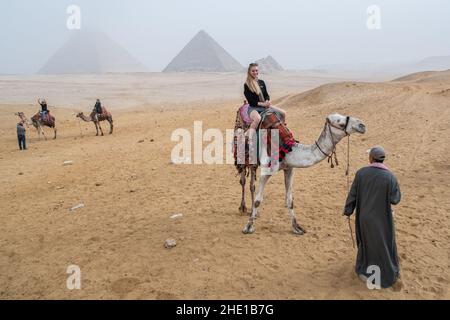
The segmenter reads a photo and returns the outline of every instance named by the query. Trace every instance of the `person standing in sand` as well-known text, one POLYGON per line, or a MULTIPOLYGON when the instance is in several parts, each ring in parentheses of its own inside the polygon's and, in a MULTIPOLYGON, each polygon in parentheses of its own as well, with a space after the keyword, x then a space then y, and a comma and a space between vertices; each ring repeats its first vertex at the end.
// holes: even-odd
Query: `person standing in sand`
POLYGON ((373 147, 369 153, 369 159, 370 165, 361 169, 357 172, 346 201, 344 215, 350 217, 356 208, 356 234, 358 250, 355 269, 361 280, 365 281, 373 274, 372 267, 379 267, 381 287, 386 288, 393 286, 400 275, 399 261, 397 251, 393 214, 391 206, 399 203, 401 199, 401 193, 396 177, 384 163, 386 155, 383 147, 373 147))
POLYGON ((17 125, 17 134, 19 146, 20 150, 26 150, 26 135, 25 137, 26 130, 23 124, 23 122, 19 122, 17 125))
POLYGON ((260 114, 268 108, 276 111, 280 114, 283 122, 287 113, 282 109, 272 105, 270 99, 265 82, 259 78, 259 67, 257 63, 251 63, 248 68, 246 81, 244 85, 244 94, 249 105, 248 114, 252 121, 249 129, 256 130, 261 119, 260 114))

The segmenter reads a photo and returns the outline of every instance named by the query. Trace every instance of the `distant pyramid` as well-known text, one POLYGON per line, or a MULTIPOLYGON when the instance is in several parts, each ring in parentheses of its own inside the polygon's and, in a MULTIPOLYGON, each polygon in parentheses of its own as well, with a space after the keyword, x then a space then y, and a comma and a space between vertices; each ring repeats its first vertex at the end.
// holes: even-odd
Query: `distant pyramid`
POLYGON ((421 70, 446 70, 450 68, 450 56, 434 56, 432 57, 428 57, 424 59, 415 65, 415 67, 421 70))
POLYGON ((48 61, 39 71, 40 74, 57 74, 80 73, 139 72, 147 71, 145 67, 131 56, 125 49, 105 34, 97 31, 86 31, 74 31, 72 36, 48 61))
POLYGON ((198 33, 168 65, 162 72, 184 72, 188 71, 211 72, 225 72, 242 71, 243 69, 242 65, 235 59, 211 37, 203 30, 198 33))
POLYGON ((258 63, 260 72, 263 73, 272 73, 282 71, 284 70, 282 66, 270 55, 265 58, 255 61, 258 63))

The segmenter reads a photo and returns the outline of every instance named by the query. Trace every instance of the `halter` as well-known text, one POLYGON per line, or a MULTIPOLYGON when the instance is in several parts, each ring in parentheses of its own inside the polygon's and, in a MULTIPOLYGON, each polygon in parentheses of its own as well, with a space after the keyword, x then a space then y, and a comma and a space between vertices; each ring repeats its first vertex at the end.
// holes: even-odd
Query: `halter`
MULTIPOLYGON (((327 122, 329 126, 345 132, 347 137, 350 134, 347 131, 348 126, 350 119, 350 118, 348 115, 346 118, 346 121, 344 129, 340 128, 341 127, 337 127, 333 125, 332 125, 328 117, 326 120, 326 124, 327 122)), ((332 135, 331 131, 330 132, 332 135)))
POLYGON ((333 150, 330 154, 326 154, 319 145, 317 141, 315 141, 315 143, 317 147, 328 159, 328 163, 332 164, 331 165, 331 168, 334 168, 335 165, 334 165, 333 161, 335 162, 337 167, 339 165, 336 153, 336 145, 334 141, 334 136, 331 130, 331 127, 345 132, 346 136, 350 137, 350 135, 347 131, 348 126, 350 118, 351 117, 347 116, 345 125, 344 129, 332 125, 328 117, 327 117, 325 125, 326 128, 327 126, 330 133, 333 146, 333 150), (334 155, 334 161, 333 159, 333 154, 334 155))

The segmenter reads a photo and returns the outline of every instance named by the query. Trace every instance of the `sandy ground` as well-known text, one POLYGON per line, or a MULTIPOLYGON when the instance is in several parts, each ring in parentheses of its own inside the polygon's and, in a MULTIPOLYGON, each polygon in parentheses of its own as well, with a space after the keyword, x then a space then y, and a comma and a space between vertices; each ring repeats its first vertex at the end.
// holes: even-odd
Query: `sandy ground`
MULTIPOLYGON (((240 232, 248 219, 237 211, 240 203, 240 184, 233 165, 175 165, 170 163, 170 154, 176 143, 169 140, 174 129, 186 128, 193 132, 193 121, 202 120, 204 130, 209 128, 232 129, 240 96, 230 101, 200 101, 183 104, 175 97, 166 97, 179 103, 177 107, 163 102, 161 98, 132 109, 114 108, 115 133, 95 138, 93 123, 78 123, 71 108, 51 108, 57 119, 59 131, 57 140, 39 141, 33 129, 28 131, 29 151, 18 151, 15 133, 16 118, 13 113, 22 110, 29 116, 36 111, 25 92, 22 102, 6 103, 0 106, 0 171, 0 299, 385 299, 449 299, 450 273, 450 182, 449 145, 450 133, 450 72, 417 75, 397 81, 378 83, 346 82, 330 84, 303 93, 299 90, 286 96, 280 90, 271 96, 288 111, 288 125, 303 143, 313 143, 321 131, 326 115, 335 112, 360 118, 367 124, 368 133, 351 137, 351 175, 367 163, 366 148, 381 143, 389 152, 388 164, 398 177, 404 198, 395 211, 398 249, 401 261, 402 284, 393 289, 370 291, 356 277, 353 271, 355 256, 346 220, 341 214, 346 195, 345 159, 346 141, 338 145, 339 167, 331 169, 325 161, 310 169, 297 169, 294 191, 299 222, 309 231, 305 236, 293 236, 284 202, 284 187, 282 174, 273 177, 267 187, 254 235, 245 235, 240 232), (81 290, 67 290, 67 267, 74 264, 81 268, 81 290), (169 250, 162 246, 167 238, 175 238, 179 245, 169 250), (81 202, 86 206, 73 212, 68 209, 81 202), (183 213, 182 219, 169 219, 175 213, 183 213), (62 166, 67 159, 75 163, 70 166, 62 166)), ((36 93, 41 82, 34 85, 27 81, 22 90, 36 93)), ((96 82, 85 89, 94 93, 96 82)), ((12 97, 18 100, 17 90, 12 97)))

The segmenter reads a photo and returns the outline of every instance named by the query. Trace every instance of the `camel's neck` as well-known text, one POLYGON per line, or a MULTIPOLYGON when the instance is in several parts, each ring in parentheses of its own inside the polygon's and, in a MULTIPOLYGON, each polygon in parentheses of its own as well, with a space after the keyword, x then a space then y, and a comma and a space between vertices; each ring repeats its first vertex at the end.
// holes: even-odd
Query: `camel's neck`
POLYGON ((29 124, 29 122, 27 118, 23 115, 19 116, 20 120, 27 124, 29 124))
POLYGON ((83 114, 81 114, 80 117, 83 121, 87 122, 91 122, 93 120, 91 118, 87 117, 83 114))
POLYGON ((322 161, 328 157, 325 155, 329 155, 333 152, 334 147, 342 138, 346 136, 345 132, 341 131, 333 130, 333 135, 331 133, 329 125, 325 125, 323 130, 317 142, 311 145, 307 145, 297 144, 296 145, 291 152, 287 154, 284 162, 287 166, 300 168, 304 168, 312 166, 322 161))

